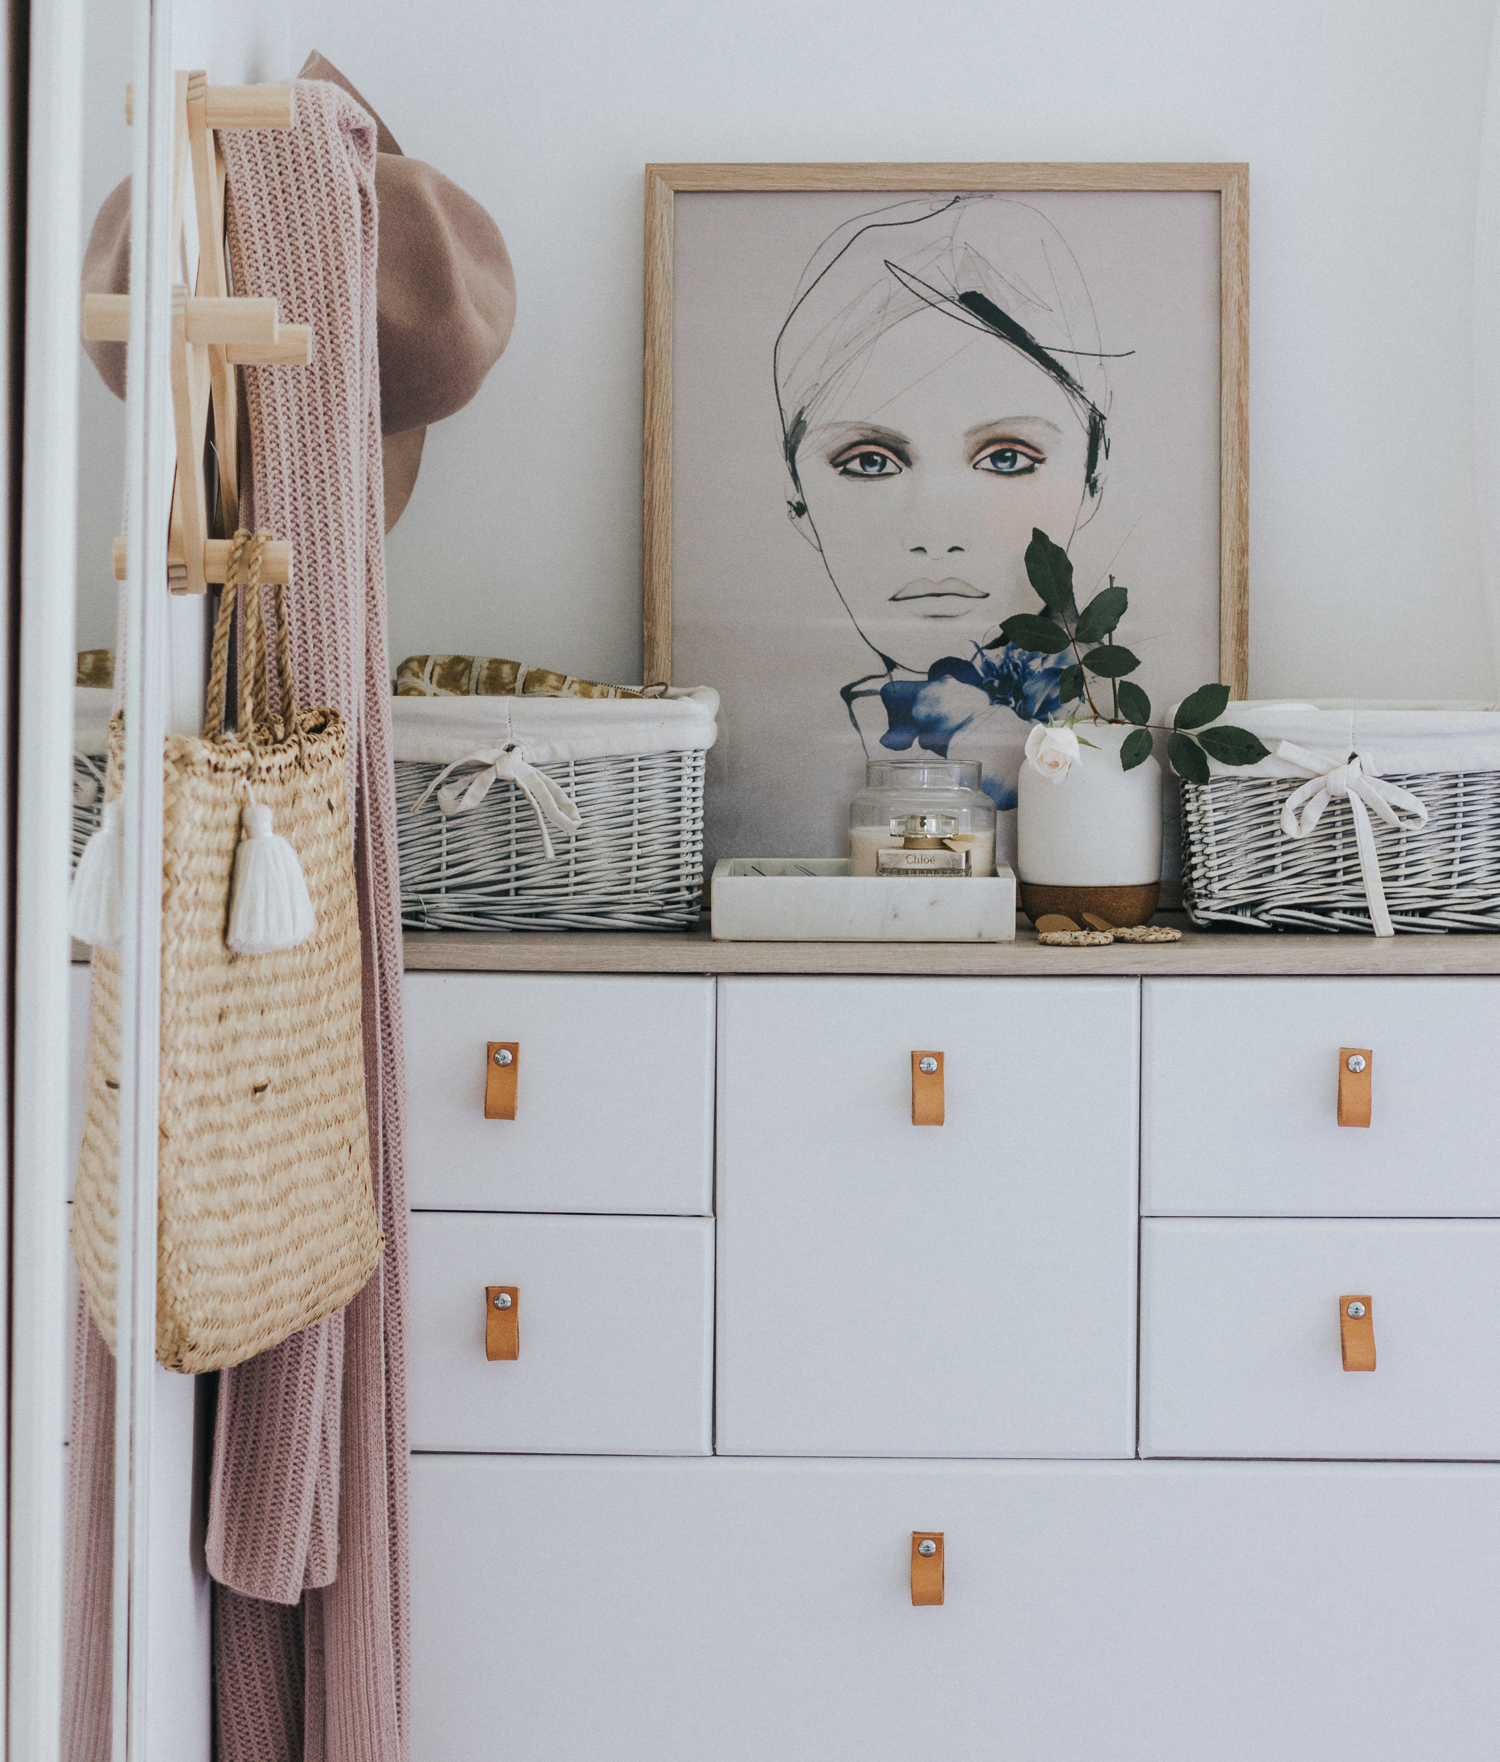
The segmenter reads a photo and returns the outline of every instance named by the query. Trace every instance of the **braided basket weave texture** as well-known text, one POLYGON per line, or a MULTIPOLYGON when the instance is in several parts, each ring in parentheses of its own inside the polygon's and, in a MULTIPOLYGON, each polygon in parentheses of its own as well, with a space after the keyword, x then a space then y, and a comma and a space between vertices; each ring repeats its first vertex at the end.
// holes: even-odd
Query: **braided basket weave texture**
POLYGON ((410 929, 488 930, 657 928, 695 923, 701 912, 705 752, 672 751, 641 756, 586 759, 537 767, 564 789, 582 813, 582 824, 572 838, 552 833, 555 855, 548 858, 535 812, 514 783, 497 781, 477 806, 454 814, 442 814, 433 795, 417 806, 444 768, 436 763, 398 760, 395 766, 403 927, 410 929))
MULTIPOLYGON (((301 736, 258 747, 176 736, 166 742, 162 980, 162 1042, 157 1357, 171 1369, 194 1373, 240 1363, 345 1306, 370 1276, 381 1256, 382 1239, 372 1198, 362 1043, 360 938, 346 797, 344 724, 326 709, 299 714, 301 736), (234 956, 224 940, 232 873, 247 783, 299 855, 318 923, 312 936, 295 948, 249 957, 234 956)), ((105 1340, 115 1348, 121 956, 101 949, 94 957, 93 1027, 83 1145, 73 1211, 72 1244, 82 1282, 105 1340)), ((111 728, 109 795, 118 794, 124 729, 118 716, 111 728)))
MULTIPOLYGON (((1182 788, 1184 905, 1195 924, 1273 929, 1372 932, 1371 915, 1362 880, 1349 799, 1333 800, 1310 835, 1300 840, 1283 835, 1279 816, 1298 782, 1281 778, 1223 778, 1182 788)), ((1408 833, 1375 820, 1372 827, 1388 909, 1396 932, 1500 931, 1500 771, 1393 773, 1385 780, 1416 795, 1428 809, 1428 825, 1408 833)))

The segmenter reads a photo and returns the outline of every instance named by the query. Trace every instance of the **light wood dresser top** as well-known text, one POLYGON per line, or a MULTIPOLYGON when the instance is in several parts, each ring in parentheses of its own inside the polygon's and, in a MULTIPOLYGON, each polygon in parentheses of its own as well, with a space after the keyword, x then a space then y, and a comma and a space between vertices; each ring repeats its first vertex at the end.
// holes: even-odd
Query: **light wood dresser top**
POLYGON ((1500 935, 1401 935, 1383 940, 1363 935, 1192 930, 1182 918, 1162 917, 1185 930, 1181 943, 1072 948, 1043 946, 1030 930, 1018 930, 1016 942, 1002 944, 749 942, 714 941, 706 929, 629 932, 407 932, 404 964, 408 970, 579 973, 900 975, 946 976, 1325 975, 1345 976, 1500 975, 1500 935))

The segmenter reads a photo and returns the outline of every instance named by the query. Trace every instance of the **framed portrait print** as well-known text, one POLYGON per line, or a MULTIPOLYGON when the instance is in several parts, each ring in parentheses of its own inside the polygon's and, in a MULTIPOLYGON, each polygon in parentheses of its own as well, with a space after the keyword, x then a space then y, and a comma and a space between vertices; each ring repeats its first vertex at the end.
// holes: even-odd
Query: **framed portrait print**
POLYGON ((1023 559, 1036 529, 1069 551, 1080 605, 1112 578, 1130 591, 1121 637, 1142 660, 1138 677, 1159 711, 1211 678, 1244 697, 1247 683, 1247 167, 1238 164, 654 165, 646 170, 644 677, 720 690, 720 739, 710 758, 705 856, 842 856, 848 804, 870 758, 977 760, 1000 817, 998 856, 1013 853, 1015 784, 1028 726, 1058 712, 1057 678, 1064 661, 996 644, 1002 619, 1039 608, 1023 559))

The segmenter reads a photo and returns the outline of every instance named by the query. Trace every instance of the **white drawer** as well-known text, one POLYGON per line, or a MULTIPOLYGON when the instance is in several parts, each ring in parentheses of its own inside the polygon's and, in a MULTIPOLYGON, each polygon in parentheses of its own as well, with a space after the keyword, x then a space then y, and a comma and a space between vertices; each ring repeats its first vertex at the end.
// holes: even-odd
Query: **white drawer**
POLYGON ((1500 1470, 1470 1467, 1118 1464, 658 1463, 424 1456, 412 1463, 413 1756, 423 1759, 513 1757, 530 1762, 979 1762, 1484 1762, 1500 1729, 1500 1470), (908 1584, 911 1530, 944 1531, 947 1597, 942 1607, 913 1608, 908 1584))
POLYGON ((1141 1453, 1146 1456, 1317 1458, 1500 1459, 1500 1222, 1225 1221, 1171 1219, 1144 1223, 1142 1264, 1141 1453), (1369 1295, 1377 1365, 1373 1373, 1342 1369, 1338 1299, 1369 1295))
POLYGON ((1500 1084, 1495 1079, 1495 1047, 1500 1044, 1500 979, 1448 978, 1173 979, 1145 981, 1143 1016, 1142 1209, 1152 1215, 1333 1216, 1500 1216, 1500 1084), (1371 1048, 1372 1122, 1368 1128, 1338 1126, 1336 1114, 1340 1047, 1371 1048))
POLYGON ((713 980, 696 978, 408 973, 404 990, 408 1077, 406 1157, 410 1203, 418 1208, 518 1211, 707 1215, 712 1209, 713 980), (519 1042, 516 1118, 490 1120, 484 1116, 487 1042, 519 1042))
POLYGON ((1134 1456, 1135 1446, 1137 995, 1133 980, 730 978, 721 982, 720 1045, 717 1445, 720 1453, 857 1456, 1134 1456), (943 1051, 947 1123, 913 1126, 911 1052, 943 1051))
POLYGON ((411 1218, 409 1358, 411 1447, 415 1450, 673 1454, 704 1454, 711 1449, 713 1223, 709 1220, 515 1216, 426 1213, 411 1218), (518 1288, 519 1357, 489 1361, 485 1347, 487 1285, 518 1288))

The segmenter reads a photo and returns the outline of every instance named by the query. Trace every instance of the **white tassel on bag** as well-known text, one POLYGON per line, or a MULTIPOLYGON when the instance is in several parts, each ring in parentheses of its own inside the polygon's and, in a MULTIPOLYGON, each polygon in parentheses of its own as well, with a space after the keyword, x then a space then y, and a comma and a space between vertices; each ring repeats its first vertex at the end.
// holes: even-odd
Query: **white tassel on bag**
POLYGON ((90 837, 80 857, 69 892, 68 927, 74 939, 100 948, 119 949, 123 937, 124 845, 121 802, 117 799, 105 802, 100 825, 90 837))
POLYGON ((274 832, 272 810, 256 802, 253 792, 243 814, 246 833, 236 850, 227 942, 234 954, 255 955, 295 947, 314 932, 316 920, 298 855, 288 841, 274 832))

